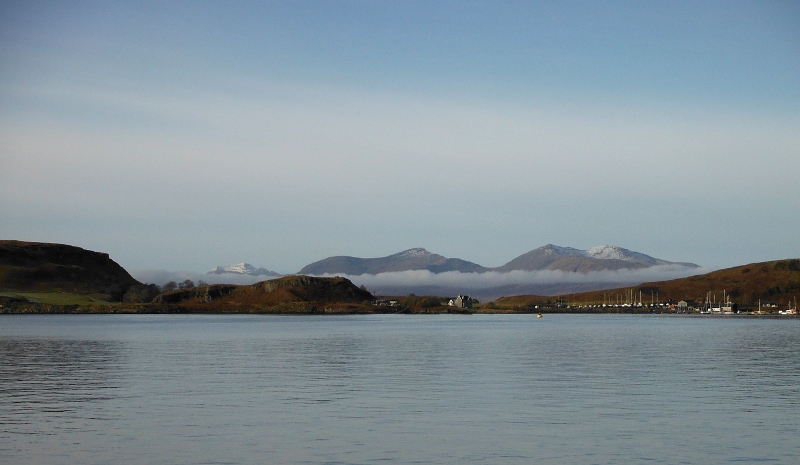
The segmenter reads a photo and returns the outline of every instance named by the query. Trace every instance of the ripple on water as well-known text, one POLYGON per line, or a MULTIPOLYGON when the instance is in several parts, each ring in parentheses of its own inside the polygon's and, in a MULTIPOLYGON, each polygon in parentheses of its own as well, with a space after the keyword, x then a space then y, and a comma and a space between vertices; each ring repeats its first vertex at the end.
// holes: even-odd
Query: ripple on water
POLYGON ((0 460, 4 463, 375 463, 619 463, 800 462, 800 406, 800 326, 796 320, 701 319, 640 316, 508 316, 410 317, 404 316, 360 317, 124 316, 4 318, 0 330, 0 460))

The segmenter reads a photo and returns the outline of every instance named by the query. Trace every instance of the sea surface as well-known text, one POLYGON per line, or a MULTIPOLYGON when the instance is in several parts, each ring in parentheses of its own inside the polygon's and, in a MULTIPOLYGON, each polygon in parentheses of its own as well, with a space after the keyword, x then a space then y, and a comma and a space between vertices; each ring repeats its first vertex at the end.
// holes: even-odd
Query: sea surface
POLYGON ((536 315, 380 316, 1 315, 0 320, 0 464, 633 464, 800 463, 800 318, 762 318, 607 315, 536 315))

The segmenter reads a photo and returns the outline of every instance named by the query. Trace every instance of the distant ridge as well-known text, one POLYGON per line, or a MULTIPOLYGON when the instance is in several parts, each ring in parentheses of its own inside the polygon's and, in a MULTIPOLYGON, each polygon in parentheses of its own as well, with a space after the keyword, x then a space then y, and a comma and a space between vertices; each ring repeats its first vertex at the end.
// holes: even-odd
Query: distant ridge
POLYGON ((519 256, 502 266, 494 268, 488 268, 472 262, 456 258, 449 258, 430 252, 423 248, 412 248, 390 256, 375 258, 361 258, 349 256, 334 256, 313 263, 300 270, 299 274, 316 275, 327 275, 341 274, 355 276, 366 274, 376 275, 382 273, 421 270, 427 270, 433 273, 441 273, 451 271, 470 273, 525 271, 557 270, 567 272, 587 273, 594 271, 646 268, 659 265, 678 265, 690 268, 699 268, 697 264, 669 261, 655 258, 648 255, 623 248, 609 245, 598 246, 585 250, 548 244, 519 256))
POLYGON ((555 270, 584 273, 594 271, 645 268, 658 265, 678 265, 693 268, 699 268, 697 264, 680 262, 672 262, 652 257, 648 255, 623 248, 609 245, 598 246, 583 250, 549 244, 523 254, 504 265, 493 270, 504 272, 518 270, 530 271, 549 270, 555 270))
POLYGON ((413 248, 389 256, 376 258, 360 258, 348 256, 334 256, 310 264, 301 269, 299 275, 309 275, 342 274, 355 276, 365 274, 377 274, 381 273, 420 270, 427 270, 434 273, 453 271, 466 272, 486 272, 487 268, 471 262, 455 258, 448 258, 430 252, 423 248, 413 248))
POLYGON ((225 266, 218 266, 206 274, 236 274, 241 275, 262 276, 279 277, 284 276, 279 273, 268 270, 265 268, 255 268, 252 264, 241 262, 243 263, 225 266))

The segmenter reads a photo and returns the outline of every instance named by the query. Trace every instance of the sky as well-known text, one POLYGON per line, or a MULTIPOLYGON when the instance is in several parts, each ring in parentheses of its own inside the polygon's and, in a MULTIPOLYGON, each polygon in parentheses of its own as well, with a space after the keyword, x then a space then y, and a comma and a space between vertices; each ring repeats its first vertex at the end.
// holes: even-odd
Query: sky
POLYGON ((800 3, 789 1, 590 1, 482 2, 464 1, 50 2, 0 1, 0 238, 63 243, 107 253, 125 268, 204 271, 241 261, 286 274, 329 256, 382 257, 414 247, 494 268, 547 243, 584 249, 609 243, 667 260, 693 262, 710 269, 800 256, 800 3))

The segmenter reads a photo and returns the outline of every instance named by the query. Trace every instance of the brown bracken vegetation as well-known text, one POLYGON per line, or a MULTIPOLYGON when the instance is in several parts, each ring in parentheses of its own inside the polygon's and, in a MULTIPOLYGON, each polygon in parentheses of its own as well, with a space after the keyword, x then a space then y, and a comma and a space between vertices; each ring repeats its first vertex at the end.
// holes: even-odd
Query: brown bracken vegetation
POLYGON ((517 296, 498 299, 495 303, 496 307, 522 309, 537 305, 558 308, 557 303, 561 299, 562 308, 597 308, 592 306, 630 301, 641 302, 646 305, 653 303, 674 304, 681 300, 698 304, 704 304, 708 295, 717 302, 721 302, 724 295, 740 309, 752 309, 758 307, 759 303, 776 305, 776 309, 792 305, 795 298, 800 297, 800 259, 784 260, 756 263, 721 270, 701 275, 661 282, 645 283, 638 286, 572 294, 558 298, 537 296, 517 296))

